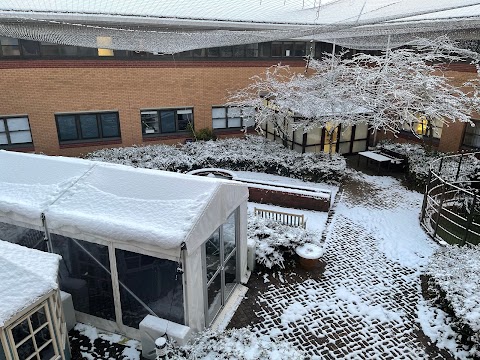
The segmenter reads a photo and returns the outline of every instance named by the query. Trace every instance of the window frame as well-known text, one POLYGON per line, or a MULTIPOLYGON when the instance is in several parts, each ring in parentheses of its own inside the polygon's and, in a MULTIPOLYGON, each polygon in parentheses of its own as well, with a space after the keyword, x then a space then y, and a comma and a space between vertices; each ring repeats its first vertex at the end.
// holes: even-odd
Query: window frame
POLYGON ((0 122, 3 122, 4 126, 4 131, 0 131, 0 134, 5 134, 7 139, 7 144, 0 144, 0 149, 4 148, 5 149, 20 148, 29 147, 27 148, 33 147, 33 138, 31 130, 30 121, 28 115, 13 115, 11 116, 0 116, 0 122), (13 133, 23 131, 28 131, 26 130, 9 130, 8 125, 8 119, 17 119, 19 118, 26 118, 28 125, 28 129, 30 136, 31 141, 27 142, 16 143, 12 143, 10 134, 13 133))
POLYGON ((121 129, 119 115, 119 111, 97 111, 95 112, 88 112, 66 113, 59 113, 55 114, 55 120, 57 131, 57 136, 59 144, 82 143, 117 140, 121 139, 121 129), (64 116, 73 116, 74 118, 77 137, 76 139, 72 139, 62 140, 61 135, 59 123, 59 118, 64 116), (84 137, 82 131, 81 123, 80 119, 82 115, 95 115, 98 134, 98 137, 84 137), (103 134, 104 130, 102 126, 102 115, 106 114, 116 114, 116 121, 118 132, 118 136, 109 136, 103 134))
MULTIPOLYGON (((230 130, 234 130, 243 129, 245 126, 245 119, 248 115, 245 115, 245 108, 243 107, 220 106, 219 106, 213 106, 211 107, 212 111, 212 129, 215 131, 230 130), (224 109, 225 113, 225 117, 224 118, 220 117, 213 117, 213 110, 215 109, 224 109), (214 119, 225 119, 225 121, 226 127, 214 127, 213 123, 214 119), (239 117, 241 121, 241 122, 240 126, 229 126, 229 119, 234 120, 232 119, 237 119, 239 117), (239 116, 237 117, 229 117, 229 113, 228 109, 235 109, 235 108, 239 110, 239 116)), ((248 128, 252 127, 253 126, 248 126, 248 128)), ((252 109, 254 111, 253 106, 252 109)))
MULTIPOLYGON (((462 142, 462 146, 465 147, 472 149, 476 149, 480 148, 480 146, 475 146, 471 144, 466 144, 465 141, 466 135, 468 134, 472 137, 472 141, 473 140, 478 138, 478 142, 480 145, 480 134, 473 133, 468 131, 468 129, 473 129, 480 128, 480 119, 470 119, 475 125, 473 128, 468 122, 465 126, 465 130, 464 130, 462 142)), ((475 143, 475 141, 472 142, 475 143)))
POLYGON ((194 129, 195 120, 194 119, 194 107, 177 107, 173 108, 168 108, 146 109, 140 109, 140 122, 142 134, 142 137, 146 138, 155 137, 162 137, 167 136, 189 134, 190 130, 188 128, 188 124, 185 130, 179 130, 179 111, 190 111, 191 119, 186 122, 191 124, 192 129, 194 129), (162 112, 174 112, 175 131, 162 131, 162 112), (145 113, 151 113, 155 112, 157 117, 158 125, 158 130, 157 132, 154 126, 154 132, 146 132, 146 130, 149 126, 143 122, 142 115, 145 113))
POLYGON ((17 319, 5 328, 10 348, 13 352, 14 359, 19 359, 17 349, 30 339, 34 346, 34 352, 29 355, 28 359, 35 359, 40 356, 40 352, 51 344, 53 348, 54 352, 53 356, 48 360, 54 360, 63 359, 62 351, 59 347, 57 336, 56 331, 56 325, 51 313, 49 303, 48 305, 48 300, 44 300, 41 304, 39 304, 29 311, 17 319), (13 329, 23 323, 27 319, 28 329, 28 334, 18 341, 16 341, 13 335, 13 329), (39 325, 34 330, 32 323, 31 317, 42 309, 46 319, 45 322, 39 325), (37 345, 36 335, 44 328, 48 329, 50 337, 51 338, 39 347, 37 345))

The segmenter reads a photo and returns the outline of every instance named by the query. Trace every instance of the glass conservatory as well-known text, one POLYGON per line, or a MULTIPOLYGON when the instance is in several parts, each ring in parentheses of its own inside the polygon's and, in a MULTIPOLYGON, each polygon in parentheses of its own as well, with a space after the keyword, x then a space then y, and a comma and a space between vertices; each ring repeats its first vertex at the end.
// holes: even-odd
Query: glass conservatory
POLYGON ((59 276, 60 289, 71 294, 77 321, 89 323, 101 329, 120 333, 133 338, 140 338, 140 324, 148 315, 187 327, 193 331, 198 331, 209 325, 227 302, 237 284, 246 277, 246 218, 248 189, 245 185, 231 181, 151 170, 134 169, 130 167, 76 159, 25 154, 0 151, 0 166, 11 171, 0 173, 0 187, 9 191, 0 191, 0 239, 60 255, 59 276))

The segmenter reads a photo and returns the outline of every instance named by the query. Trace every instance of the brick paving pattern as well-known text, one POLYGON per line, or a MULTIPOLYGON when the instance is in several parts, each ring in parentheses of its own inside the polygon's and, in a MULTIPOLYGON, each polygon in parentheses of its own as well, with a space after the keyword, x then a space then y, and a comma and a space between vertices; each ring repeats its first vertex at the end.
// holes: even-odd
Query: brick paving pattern
MULTIPOLYGON (((246 300, 242 304, 230 323, 230 327, 241 327, 249 325, 259 333, 274 335, 287 340, 305 352, 309 359, 451 359, 450 354, 429 343, 416 321, 416 305, 421 296, 419 272, 402 266, 388 259, 378 248, 378 240, 361 225, 338 213, 333 219, 326 237, 327 250, 323 257, 327 264, 326 272, 321 276, 292 266, 283 271, 271 271, 261 270, 252 275, 246 300)), ((412 205, 402 201, 401 191, 394 189, 390 198, 379 195, 373 185, 354 178, 345 183, 344 192, 339 202, 347 206, 363 205, 374 208, 389 208, 412 205)))

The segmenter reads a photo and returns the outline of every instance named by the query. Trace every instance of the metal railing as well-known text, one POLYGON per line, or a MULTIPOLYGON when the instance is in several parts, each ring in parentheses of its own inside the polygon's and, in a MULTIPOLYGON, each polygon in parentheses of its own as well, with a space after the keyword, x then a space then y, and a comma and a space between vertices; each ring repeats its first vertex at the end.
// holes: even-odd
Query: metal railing
POLYGON ((302 215, 282 212, 271 210, 256 208, 254 208, 254 214, 259 216, 263 218, 270 219, 277 221, 285 225, 301 227, 306 228, 306 221, 303 214, 302 215))
POLYGON ((476 245, 480 243, 480 196, 479 192, 480 186, 479 162, 480 152, 449 155, 436 160, 431 163, 422 206, 420 221, 423 227, 432 238, 451 244, 465 245, 467 243, 476 245), (478 177, 471 180, 471 175, 476 171, 478 177))

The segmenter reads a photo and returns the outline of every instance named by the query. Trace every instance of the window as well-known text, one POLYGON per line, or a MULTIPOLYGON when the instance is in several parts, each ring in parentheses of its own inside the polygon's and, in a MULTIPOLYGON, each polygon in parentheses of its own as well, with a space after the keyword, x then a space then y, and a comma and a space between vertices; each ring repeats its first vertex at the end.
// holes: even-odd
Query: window
POLYGON ((308 43, 304 42, 271 42, 271 57, 302 57, 306 56, 306 51, 308 43))
POLYGON ((114 112, 106 112, 104 113, 93 113, 56 115, 57 130, 60 143, 64 142, 87 141, 103 139, 107 139, 120 138, 120 130, 118 113, 114 112))
POLYGON ((154 110, 142 111, 141 113, 142 135, 152 135, 165 134, 189 131, 189 124, 193 129, 193 109, 176 109, 154 110))
MULTIPOLYGON (((418 121, 413 122, 410 127, 410 124, 405 124, 403 128, 404 131, 415 134, 419 137, 430 137, 430 134, 428 121, 425 116, 418 116, 418 121)), ((433 138, 439 139, 441 136, 443 127, 443 123, 439 120, 432 120, 430 124, 431 128, 431 134, 433 138)))
POLYGON ((107 36, 97 36, 98 56, 101 57, 109 56, 114 56, 114 51, 108 47, 112 47, 112 38, 107 36))
POLYGON ((1 52, 3 56, 7 57, 14 56, 20 56, 20 51, 19 40, 14 38, 2 37, 0 37, 1 52))
POLYGON ((56 344, 53 330, 52 321, 46 302, 39 308, 23 317, 18 320, 8 328, 8 335, 13 344, 12 348, 16 352, 19 359, 38 359, 45 360, 58 359, 60 355, 56 344))
POLYGON ((244 108, 230 107, 212 107, 212 125, 213 129, 220 129, 239 128, 253 126, 254 124, 254 114, 255 110, 251 107, 244 108))
POLYGON ((32 140, 29 123, 28 117, 15 117, 1 118, 0 116, 0 147, 14 147, 18 145, 32 144, 32 140))
POLYGON ((472 118, 472 122, 476 125, 472 126, 468 124, 466 126, 463 143, 463 145, 470 147, 480 148, 480 120, 473 120, 472 118))

